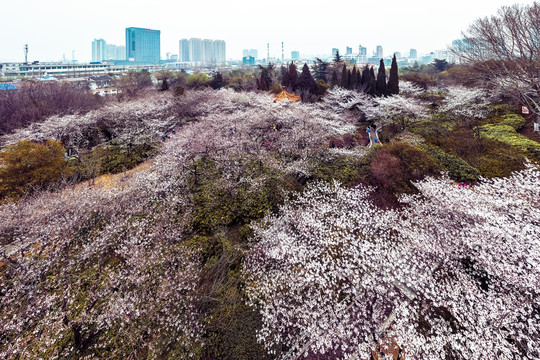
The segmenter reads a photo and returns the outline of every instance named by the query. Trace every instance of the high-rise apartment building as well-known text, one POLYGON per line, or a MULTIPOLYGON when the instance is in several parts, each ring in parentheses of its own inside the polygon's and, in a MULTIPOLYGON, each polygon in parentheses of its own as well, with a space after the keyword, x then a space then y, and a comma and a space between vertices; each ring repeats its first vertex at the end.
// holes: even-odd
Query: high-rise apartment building
POLYGON ((125 48, 124 46, 119 46, 111 44, 107 44, 107 47, 106 56, 103 60, 125 60, 126 53, 125 48))
POLYGON ((382 46, 378 45, 377 44, 376 51, 376 58, 382 59, 383 57, 383 50, 382 46))
POLYGON ((339 49, 337 48, 332 48, 332 57, 335 57, 336 55, 339 51, 339 49))
POLYGON ((202 62, 205 64, 215 64, 216 62, 215 50, 214 45, 214 41, 209 39, 204 39, 202 43, 203 43, 202 50, 203 48, 202 57, 202 62))
MULTIPOLYGON (((226 44, 224 40, 214 40, 214 48, 216 60, 217 65, 218 64, 224 64, 226 61, 226 44)), ((255 50, 253 55, 252 56, 256 59, 257 55, 257 51, 255 50)))
POLYGON ((107 45, 105 40, 101 39, 94 39, 92 43, 92 61, 95 62, 99 62, 105 60, 107 57, 107 45))
POLYGON ((291 54, 291 59, 294 61, 296 61, 300 59, 300 55, 299 51, 292 51, 291 54))
POLYGON ((182 62, 189 62, 190 60, 190 47, 189 45, 190 43, 188 39, 181 39, 179 42, 179 61, 182 62))
POLYGON ((350 47, 346 47, 346 55, 352 55, 352 48, 350 47))
POLYGON ((191 62, 198 63, 202 62, 203 58, 203 47, 202 40, 199 38, 193 38, 189 39, 189 57, 191 62))
POLYGON ((418 57, 417 52, 417 51, 418 50, 410 48, 412 49, 410 49, 409 58, 412 59, 416 59, 418 57))
POLYGON ((160 30, 155 30, 151 29, 130 27, 131 28, 126 28, 126 59, 133 62, 151 64, 157 64, 160 60, 160 30))

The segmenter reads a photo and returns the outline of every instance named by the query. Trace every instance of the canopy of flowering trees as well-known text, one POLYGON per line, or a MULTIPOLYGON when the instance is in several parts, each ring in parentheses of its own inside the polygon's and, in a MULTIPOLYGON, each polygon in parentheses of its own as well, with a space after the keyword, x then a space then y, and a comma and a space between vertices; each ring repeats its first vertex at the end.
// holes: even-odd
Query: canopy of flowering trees
POLYGON ((421 194, 401 198, 409 206, 395 211, 378 211, 367 199, 371 189, 360 187, 346 190, 338 185, 314 184, 295 200, 285 204, 277 215, 267 217, 256 230, 257 244, 246 264, 246 271, 251 278, 250 297, 253 305, 260 308, 264 324, 258 336, 267 345, 283 343, 290 347, 290 353, 301 358, 310 354, 325 354, 334 358, 367 357, 371 349, 379 348, 391 339, 397 342, 407 358, 444 359, 451 357, 471 359, 527 357, 540 357, 540 307, 539 298, 540 260, 539 171, 533 167, 505 179, 489 181, 470 189, 459 188, 446 179, 428 179, 417 184, 421 194))

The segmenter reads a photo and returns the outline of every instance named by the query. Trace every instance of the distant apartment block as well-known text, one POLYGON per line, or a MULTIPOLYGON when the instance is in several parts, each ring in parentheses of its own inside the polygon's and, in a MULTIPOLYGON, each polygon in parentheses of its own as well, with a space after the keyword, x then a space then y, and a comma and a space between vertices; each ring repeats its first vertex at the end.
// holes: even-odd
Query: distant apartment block
POLYGON ((119 46, 111 44, 107 44, 107 54, 104 60, 125 60, 126 53, 125 46, 119 46))
POLYGON ((202 63, 203 51, 202 46, 202 40, 199 38, 191 38, 189 41, 189 57, 191 62, 194 63, 202 63))
POLYGON ((381 45, 377 45, 376 50, 376 52, 375 57, 381 59, 384 57, 383 54, 383 49, 381 45))
POLYGON ((92 43, 92 61, 95 62, 100 62, 106 59, 107 55, 107 45, 105 40, 103 39, 94 39, 92 43))
POLYGON ((300 55, 299 51, 292 51, 291 54, 291 59, 294 61, 296 61, 300 59, 300 55))
POLYGON ((180 40, 180 62, 190 62, 194 64, 204 65, 217 64, 222 64, 226 62, 226 45, 224 40, 217 40, 194 38, 188 39, 190 40, 184 39, 180 40))
POLYGON ((346 54, 344 55, 352 55, 352 48, 350 47, 346 47, 346 54))
POLYGON ((417 50, 411 48, 409 54, 409 58, 412 59, 416 59, 418 57, 417 50))
POLYGON ((179 42, 179 61, 182 62, 189 62, 191 58, 190 57, 190 47, 189 45, 190 43, 188 39, 181 39, 179 42))
POLYGON ((335 57, 336 55, 339 51, 339 49, 337 48, 332 48, 332 57, 335 57))
POLYGON ((128 60, 136 63, 147 64, 158 64, 160 60, 160 30, 155 30, 151 29, 130 27, 131 28, 126 28, 126 60, 128 60))

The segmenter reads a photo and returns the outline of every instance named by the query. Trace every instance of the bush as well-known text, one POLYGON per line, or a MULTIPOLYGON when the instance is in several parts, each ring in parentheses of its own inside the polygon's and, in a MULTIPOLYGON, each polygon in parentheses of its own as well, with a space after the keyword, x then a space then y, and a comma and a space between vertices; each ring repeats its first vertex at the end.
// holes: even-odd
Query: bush
POLYGON ((28 140, 23 140, 15 144, 6 146, 0 153, 0 198, 6 197, 17 198, 34 189, 43 188, 60 180, 65 173, 66 165, 64 158, 65 150, 60 142, 49 140, 42 144, 34 143, 28 140))
POLYGON ((273 84, 270 89, 270 92, 274 94, 278 94, 282 92, 283 90, 282 86, 278 83, 274 84, 273 84))
POLYGON ((420 180, 427 176, 434 176, 439 174, 441 169, 430 155, 425 151, 416 147, 403 142, 396 141, 379 148, 377 153, 371 162, 369 183, 377 188, 374 194, 375 196, 374 200, 377 205, 384 207, 393 207, 398 205, 397 196, 402 193, 414 193, 418 191, 411 182, 420 180))
POLYGON ((363 158, 353 157, 349 157, 341 155, 336 155, 320 154, 310 159, 310 163, 308 164, 310 176, 310 180, 320 180, 331 183, 333 180, 337 180, 345 186, 350 187, 358 184, 365 180, 368 175, 369 161, 370 157, 369 155, 363 158))
POLYGON ((448 153, 433 145, 423 144, 419 148, 427 151, 444 170, 447 171, 450 178, 457 181, 470 183, 475 181, 479 178, 480 174, 479 170, 475 168, 459 157, 448 153))
POLYGON ((525 120, 522 116, 515 114, 507 114, 502 116, 503 120, 498 123, 498 125, 506 125, 510 126, 516 130, 520 130, 524 126, 526 121, 525 120))
MULTIPOLYGON (((480 171, 481 175, 485 177, 491 177, 508 176, 513 172, 517 170, 523 169, 525 158, 524 153, 518 149, 502 142, 490 138, 484 135, 483 126, 473 130, 468 128, 458 128, 449 133, 446 137, 440 139, 440 148, 446 152, 459 157, 466 161, 473 167, 480 171)), ((504 127, 515 132, 509 125, 504 127)))
POLYGON ((199 89, 204 88, 208 86, 210 81, 209 77, 204 73, 196 73, 198 74, 193 74, 188 76, 186 84, 188 88, 195 89, 199 89))
POLYGON ((530 139, 516 132, 516 127, 523 126, 523 118, 519 119, 512 117, 506 117, 501 123, 482 125, 481 130, 482 136, 504 143, 518 149, 524 153, 528 154, 534 158, 540 161, 540 143, 530 139))

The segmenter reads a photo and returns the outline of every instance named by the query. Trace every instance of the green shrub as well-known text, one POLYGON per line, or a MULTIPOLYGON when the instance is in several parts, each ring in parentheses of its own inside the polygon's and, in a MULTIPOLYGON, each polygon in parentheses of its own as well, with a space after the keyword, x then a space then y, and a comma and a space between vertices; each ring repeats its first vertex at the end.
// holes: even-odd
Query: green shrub
POLYGON ((445 119, 440 119, 440 121, 422 121, 411 125, 409 129, 413 133, 422 136, 427 142, 435 145, 439 145, 441 139, 447 136, 451 131, 451 127, 449 122, 445 119))
POLYGON ((516 132, 516 126, 520 125, 517 119, 510 118, 498 124, 489 124, 481 126, 481 132, 484 137, 498 141, 511 146, 525 153, 538 160, 540 160, 540 143, 530 139, 516 132))
POLYGON ((502 116, 503 120, 498 123, 498 125, 507 125, 512 127, 516 130, 520 130, 525 124, 525 120, 522 116, 515 114, 508 114, 502 116))
POLYGON ((475 168, 459 157, 446 152, 434 145, 422 144, 419 147, 427 151, 444 170, 448 172, 449 177, 454 180, 461 182, 473 182, 477 180, 480 175, 479 170, 475 168))
POLYGON ((316 156, 311 157, 308 165, 310 177, 308 178, 311 180, 321 180, 327 182, 331 182, 335 179, 347 187, 356 185, 363 181, 369 174, 369 161, 374 151, 372 151, 371 154, 363 158, 353 157, 349 157, 342 155, 331 155, 327 153, 321 153, 316 156))

